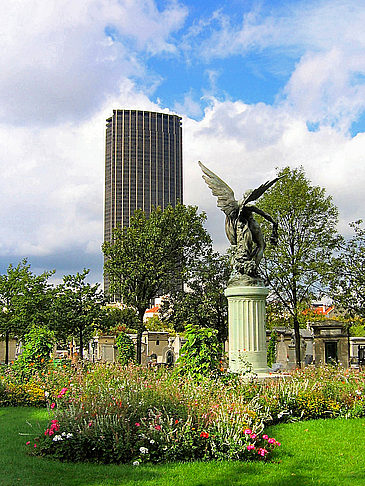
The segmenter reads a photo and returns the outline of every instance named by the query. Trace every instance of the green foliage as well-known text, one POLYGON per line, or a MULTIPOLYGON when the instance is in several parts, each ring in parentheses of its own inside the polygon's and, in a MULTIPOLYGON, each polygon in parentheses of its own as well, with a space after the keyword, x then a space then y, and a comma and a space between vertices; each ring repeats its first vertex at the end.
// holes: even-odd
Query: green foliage
MULTIPOLYGON (((338 212, 332 201, 331 197, 326 195, 325 190, 317 186, 313 186, 306 176, 302 167, 293 169, 286 167, 279 172, 277 176, 285 176, 263 195, 259 202, 258 207, 272 215, 279 223, 278 243, 276 247, 267 247, 262 267, 265 278, 272 292, 272 298, 282 304, 283 308, 290 314, 296 336, 296 357, 298 366, 301 362, 299 332, 301 311, 307 306, 311 300, 324 293, 332 263, 332 254, 339 246, 341 239, 336 230, 338 212)), ((266 221, 262 221, 262 226, 268 240, 271 233, 271 226, 266 221)))
POLYGON ((6 362, 8 362, 8 344, 10 336, 20 338, 29 331, 32 325, 48 325, 52 320, 52 307, 51 303, 53 293, 47 279, 55 272, 46 272, 37 276, 32 273, 26 259, 24 259, 15 267, 10 264, 5 275, 0 275, 0 334, 5 335, 6 347, 6 362))
POLYGON ((46 400, 43 388, 36 384, 28 381, 24 382, 1 384, 0 382, 0 406, 21 406, 46 407, 46 400))
POLYGON ((103 250, 105 257, 105 273, 109 276, 111 293, 120 297, 126 305, 135 308, 139 317, 139 325, 137 329, 137 361, 141 361, 141 335, 145 329, 143 318, 145 311, 149 308, 151 300, 157 296, 168 293, 181 284, 196 260, 203 255, 211 241, 209 236, 203 227, 205 215, 197 213, 196 207, 177 204, 175 208, 170 206, 163 210, 159 207, 152 210, 148 218, 143 211, 137 210, 132 217, 128 228, 116 228, 113 232, 112 241, 104 243, 103 250))
POLYGON ((354 318, 355 317, 365 318, 365 275, 364 271, 365 265, 365 230, 362 226, 362 219, 349 224, 354 232, 354 236, 343 245, 337 257, 332 260, 331 285, 332 296, 336 304, 346 312, 347 316, 354 318))
POLYGON ((356 324, 350 327, 350 335, 356 337, 365 337, 365 325, 363 324, 356 324))
POLYGON ((217 331, 209 328, 201 328, 193 325, 187 324, 185 334, 186 342, 181 349, 179 358, 177 362, 176 372, 179 374, 191 374, 197 381, 212 374, 217 374, 220 369, 220 362, 223 352, 222 347, 217 338, 217 331))
POLYGON ((121 308, 108 306, 102 310, 104 311, 99 320, 98 327, 99 333, 109 334, 116 335, 121 332, 135 333, 137 328, 139 327, 139 319, 137 314, 135 310, 129 307, 121 308))
POLYGON ((166 321, 162 321, 159 316, 160 315, 154 315, 154 316, 147 318, 145 322, 146 329, 149 331, 154 331, 169 332, 169 334, 174 335, 176 334, 174 329, 168 327, 168 323, 166 321))
POLYGON ((45 370, 50 359, 50 354, 55 343, 54 333, 45 327, 35 326, 23 337, 23 349, 22 353, 13 365, 15 370, 21 377, 25 378, 29 377, 35 373, 45 370))
POLYGON ((115 343, 118 349, 118 360, 122 365, 126 365, 135 360, 135 347, 132 339, 124 332, 120 332, 117 338, 115 343))
POLYGON ((271 333, 268 346, 267 349, 267 363, 270 368, 276 360, 276 351, 277 337, 277 333, 274 329, 271 333))
POLYGON ((83 269, 84 271, 75 275, 65 275, 61 284, 57 287, 56 296, 54 300, 54 307, 55 317, 54 328, 58 337, 65 340, 70 336, 74 337, 79 344, 80 352, 80 357, 83 358, 83 349, 84 343, 90 339, 99 325, 99 320, 102 319, 103 311, 101 306, 103 302, 103 297, 98 284, 94 285, 89 284, 85 280, 90 270, 83 269))
POLYGON ((161 319, 168 325, 172 327, 179 332, 184 331, 186 324, 195 324, 201 327, 208 327, 218 330, 218 340, 223 343, 227 339, 228 333, 228 315, 227 300, 224 293, 228 281, 230 270, 227 255, 223 256, 210 250, 190 268, 189 277, 186 283, 187 290, 183 289, 177 289, 169 294, 167 298, 163 300, 160 311, 161 319))

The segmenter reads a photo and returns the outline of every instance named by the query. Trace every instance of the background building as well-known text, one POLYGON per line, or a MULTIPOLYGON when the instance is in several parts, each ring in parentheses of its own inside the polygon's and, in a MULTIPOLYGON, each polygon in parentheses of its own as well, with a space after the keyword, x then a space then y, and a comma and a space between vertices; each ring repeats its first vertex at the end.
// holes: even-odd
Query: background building
MULTIPOLYGON (((119 224, 123 227, 129 226, 130 219, 136 209, 142 209, 148 215, 152 207, 160 206, 164 208, 170 204, 174 207, 178 201, 183 202, 182 149, 182 137, 181 116, 136 110, 113 110, 113 116, 107 119, 106 134, 105 169, 105 205, 104 228, 104 241, 110 241, 113 229, 119 224)), ((106 290, 109 284, 105 280, 104 285, 106 290)))

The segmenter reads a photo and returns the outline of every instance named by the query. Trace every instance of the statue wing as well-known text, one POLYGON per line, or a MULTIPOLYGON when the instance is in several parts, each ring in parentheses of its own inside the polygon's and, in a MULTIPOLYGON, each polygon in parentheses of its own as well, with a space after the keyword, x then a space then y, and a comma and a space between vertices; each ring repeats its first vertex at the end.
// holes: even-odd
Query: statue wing
POLYGON ((250 193, 243 203, 243 206, 252 201, 256 200, 268 189, 279 180, 286 176, 284 175, 279 177, 278 177, 271 181, 268 181, 263 184, 262 184, 257 188, 253 190, 251 194, 250 193))
POLYGON ((198 163, 203 173, 203 178, 209 187, 212 191, 213 195, 218 197, 217 205, 228 217, 233 212, 238 210, 238 203, 235 198, 233 190, 222 180, 215 174, 206 167, 198 160, 198 163))

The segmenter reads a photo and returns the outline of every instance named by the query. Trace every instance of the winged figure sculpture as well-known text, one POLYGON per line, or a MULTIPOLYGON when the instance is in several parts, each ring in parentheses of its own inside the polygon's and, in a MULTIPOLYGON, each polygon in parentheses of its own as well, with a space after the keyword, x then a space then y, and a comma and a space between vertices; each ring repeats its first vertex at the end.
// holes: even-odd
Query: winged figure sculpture
POLYGON ((246 191, 241 200, 236 201, 233 190, 221 179, 199 161, 199 165, 203 173, 203 178, 212 192, 214 196, 217 196, 217 205, 226 215, 225 229, 227 237, 231 245, 232 265, 233 269, 230 281, 230 285, 237 281, 241 281, 248 286, 257 283, 258 276, 258 268, 263 256, 265 248, 265 241, 260 226, 253 216, 254 213, 259 214, 273 225, 273 229, 271 239, 271 244, 277 244, 278 232, 278 223, 268 214, 250 203, 258 199, 261 195, 282 177, 276 178, 261 185, 256 189, 246 191))

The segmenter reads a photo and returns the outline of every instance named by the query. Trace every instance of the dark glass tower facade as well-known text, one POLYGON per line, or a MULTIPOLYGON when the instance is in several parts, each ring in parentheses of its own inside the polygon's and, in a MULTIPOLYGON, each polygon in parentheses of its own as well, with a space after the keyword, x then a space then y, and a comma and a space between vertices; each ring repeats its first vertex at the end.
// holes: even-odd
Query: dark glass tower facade
POLYGON ((164 208, 170 204, 174 207, 178 201, 183 202, 182 149, 182 136, 181 117, 169 114, 134 110, 113 110, 113 116, 107 119, 106 132, 105 167, 105 196, 104 241, 111 241, 112 231, 118 224, 124 227, 129 226, 130 219, 136 209, 143 209, 146 214, 150 213, 152 207, 160 206, 164 208))

